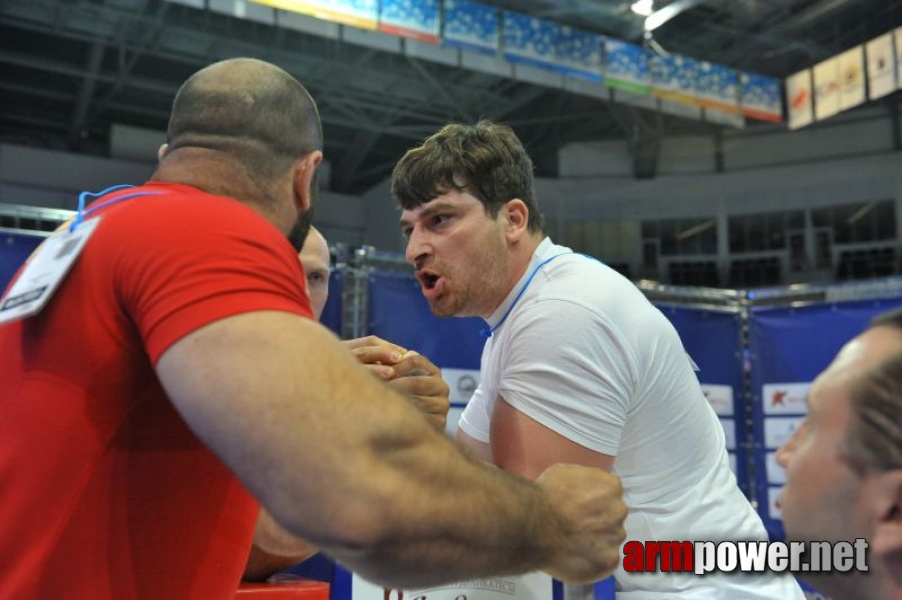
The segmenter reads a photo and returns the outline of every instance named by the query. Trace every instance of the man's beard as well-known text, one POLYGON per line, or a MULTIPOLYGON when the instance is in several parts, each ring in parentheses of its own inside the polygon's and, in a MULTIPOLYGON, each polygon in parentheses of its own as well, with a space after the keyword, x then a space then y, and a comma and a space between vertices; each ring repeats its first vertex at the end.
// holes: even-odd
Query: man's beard
POLYGON ((310 188, 310 202, 308 210, 300 213, 295 223, 287 234, 287 238, 296 252, 300 252, 309 233, 313 220, 315 210, 315 206, 318 199, 319 183, 318 173, 314 172, 310 188))
POLYGON ((314 214, 314 208, 312 204, 309 209, 301 213, 292 228, 287 235, 288 240, 296 252, 300 252, 308 235, 311 228, 314 214))

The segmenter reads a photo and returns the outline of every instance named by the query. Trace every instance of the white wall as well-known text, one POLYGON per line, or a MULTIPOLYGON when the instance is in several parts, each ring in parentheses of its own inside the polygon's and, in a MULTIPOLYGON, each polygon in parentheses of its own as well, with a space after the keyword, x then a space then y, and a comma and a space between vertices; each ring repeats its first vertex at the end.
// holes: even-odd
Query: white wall
MULTIPOLYGON (((657 178, 635 181, 625 141, 572 144, 560 151, 560 178, 537 180, 538 201, 548 220, 552 234, 563 243, 580 243, 574 236, 603 237, 600 248, 638 260, 639 241, 627 239, 638 231, 637 224, 644 219, 715 216, 723 224, 730 215, 841 204, 891 198, 902 204, 902 153, 894 150, 893 128, 888 112, 882 107, 859 109, 806 129, 788 133, 784 127, 765 125, 727 132, 722 142, 724 172, 716 172, 714 137, 666 138, 662 144, 657 178), (609 223, 589 232, 578 225, 589 222, 609 223)), ((0 203, 34 205, 55 208, 74 208, 79 190, 96 191, 117 183, 142 183, 152 172, 159 135, 121 127, 115 131, 113 152, 125 158, 103 158, 0 144, 0 203)), ((404 250, 397 226, 398 214, 386 181, 358 197, 322 191, 317 210, 317 222, 330 241, 354 245, 365 244, 389 251, 404 250)), ((902 206, 896 216, 902 219, 902 206)))
MULTIPOLYGON (((564 244, 573 236, 574 224, 598 221, 611 223, 599 235, 638 235, 639 220, 690 217, 718 217, 722 224, 732 215, 841 204, 891 198, 902 203, 902 153, 894 151, 893 128, 888 111, 881 107, 866 108, 844 114, 818 125, 790 133, 784 126, 761 125, 742 130, 727 130, 722 143, 723 172, 716 172, 715 137, 665 138, 662 143, 657 177, 641 181, 632 177, 632 162, 625 140, 571 144, 559 152, 559 179, 537 179, 537 194, 553 235, 564 244)), ((366 243, 389 251, 402 249, 397 233, 397 215, 386 182, 365 194, 366 243)), ((638 240, 621 239, 613 245, 636 260, 640 248, 638 240)), ((609 239, 601 246, 612 247, 609 239)), ((902 219, 902 206, 896 213, 902 219)))

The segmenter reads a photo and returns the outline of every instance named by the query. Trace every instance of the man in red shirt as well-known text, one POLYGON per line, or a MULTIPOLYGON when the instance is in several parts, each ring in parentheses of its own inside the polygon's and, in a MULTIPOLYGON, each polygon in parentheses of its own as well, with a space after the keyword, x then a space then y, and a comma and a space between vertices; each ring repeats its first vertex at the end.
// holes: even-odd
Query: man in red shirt
MULTIPOLYGON (((94 232, 47 305, 35 315, 0 325, 0 557, 0 598, 215 600, 233 596, 246 561, 260 503, 291 533, 310 541, 364 576, 390 587, 412 587, 471 577, 543 569, 566 581, 599 579, 618 562, 624 512, 617 478, 596 470, 573 466, 553 466, 535 485, 465 457, 404 398, 370 375, 312 315, 295 249, 286 239, 303 240, 299 219, 310 208, 312 181, 322 155, 319 117, 313 100, 298 82, 276 66, 249 58, 211 64, 188 79, 175 98, 162 161, 147 185, 105 194, 72 224, 94 232)), ((0 312, 15 306, 7 297, 0 312)))

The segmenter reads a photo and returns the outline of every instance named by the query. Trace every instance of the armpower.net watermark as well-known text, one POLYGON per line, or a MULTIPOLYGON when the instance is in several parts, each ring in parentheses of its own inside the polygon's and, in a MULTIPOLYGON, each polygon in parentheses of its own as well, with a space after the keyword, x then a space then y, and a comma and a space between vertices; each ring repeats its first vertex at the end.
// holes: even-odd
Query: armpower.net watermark
POLYGON ((625 544, 623 550, 623 567, 626 572, 682 572, 700 575, 715 572, 785 572, 798 573, 868 571, 866 556, 868 544, 864 538, 859 538, 852 542, 774 542, 758 541, 722 542, 700 541, 648 542, 630 541, 625 544))

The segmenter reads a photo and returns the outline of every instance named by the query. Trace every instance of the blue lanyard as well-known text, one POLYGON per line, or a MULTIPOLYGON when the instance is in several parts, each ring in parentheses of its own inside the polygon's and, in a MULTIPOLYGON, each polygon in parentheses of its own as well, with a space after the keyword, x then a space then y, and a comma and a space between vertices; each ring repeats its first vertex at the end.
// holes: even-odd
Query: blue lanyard
POLYGON ((492 336, 495 331, 504 323, 528 287, 535 276, 542 267, 548 263, 561 256, 576 253, 570 252, 565 252, 546 259, 534 268, 526 281, 517 294, 513 301, 497 324, 490 328, 484 328, 479 331, 479 335, 487 339, 492 336))
POLYGON ((141 196, 162 194, 164 192, 145 191, 128 194, 102 202, 93 206, 89 209, 85 211, 86 198, 99 198, 118 190, 135 187, 132 185, 123 184, 110 187, 96 193, 84 191, 79 194, 77 214, 69 227, 70 232, 74 231, 84 220, 87 217, 99 210, 113 204, 129 199, 141 196))

